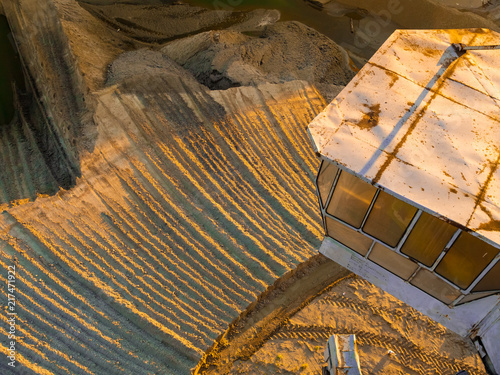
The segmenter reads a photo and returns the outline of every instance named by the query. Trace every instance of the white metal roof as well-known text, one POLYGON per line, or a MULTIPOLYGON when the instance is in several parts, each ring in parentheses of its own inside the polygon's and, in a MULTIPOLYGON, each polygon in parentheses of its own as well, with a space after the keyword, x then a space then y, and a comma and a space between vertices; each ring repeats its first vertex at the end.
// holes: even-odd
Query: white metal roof
POLYGON ((323 157, 339 164, 357 175, 430 212, 437 214, 475 231, 491 242, 500 244, 500 107, 500 50, 469 50, 462 55, 452 47, 453 42, 473 46, 500 45, 500 34, 486 29, 463 29, 459 30, 397 30, 384 44, 356 76, 322 113, 317 116, 308 127, 315 148, 323 157))

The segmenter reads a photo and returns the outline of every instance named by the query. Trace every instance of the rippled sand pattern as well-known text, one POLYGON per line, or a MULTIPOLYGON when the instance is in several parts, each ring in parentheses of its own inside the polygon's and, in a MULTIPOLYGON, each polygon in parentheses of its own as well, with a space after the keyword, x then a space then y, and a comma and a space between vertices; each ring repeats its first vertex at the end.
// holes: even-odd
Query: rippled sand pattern
MULTIPOLYGON (((210 92, 179 80, 152 77, 101 91, 96 118, 99 135, 93 153, 82 156, 82 176, 73 189, 10 208, 0 214, 0 280, 5 287, 8 265, 17 265, 16 289, 18 320, 17 358, 25 373, 54 374, 187 374, 221 331, 274 280, 316 252, 322 236, 313 183, 318 162, 312 151, 305 127, 326 104, 316 90, 299 81, 278 85, 269 85, 210 92)), ((0 294, 6 306, 7 290, 3 287, 0 294)), ((8 362, 1 360, 0 372, 5 373, 8 362)), ((5 314, 0 314, 1 325, 7 326, 5 314)), ((2 329, 1 342, 8 341, 2 329)))

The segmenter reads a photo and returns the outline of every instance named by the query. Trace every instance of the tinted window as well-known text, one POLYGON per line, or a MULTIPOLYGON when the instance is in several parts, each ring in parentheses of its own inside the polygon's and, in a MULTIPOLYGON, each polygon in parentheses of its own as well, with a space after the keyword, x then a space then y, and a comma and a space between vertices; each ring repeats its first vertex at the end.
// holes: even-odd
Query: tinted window
POLYGON ((434 263, 449 241, 457 229, 451 225, 439 219, 424 212, 422 214, 402 247, 401 252, 413 258, 430 267, 434 263))
POLYGON ((393 247, 397 245, 418 209, 384 192, 380 192, 362 230, 385 243, 393 247))
POLYGON ((458 238, 436 268, 436 272, 460 287, 466 289, 482 271, 494 258, 498 254, 499 250, 468 233, 462 232, 458 238))
POLYGON ((376 188, 356 177, 344 171, 342 171, 328 207, 327 212, 331 215, 357 228, 361 226, 362 222, 367 211, 376 192, 376 188))

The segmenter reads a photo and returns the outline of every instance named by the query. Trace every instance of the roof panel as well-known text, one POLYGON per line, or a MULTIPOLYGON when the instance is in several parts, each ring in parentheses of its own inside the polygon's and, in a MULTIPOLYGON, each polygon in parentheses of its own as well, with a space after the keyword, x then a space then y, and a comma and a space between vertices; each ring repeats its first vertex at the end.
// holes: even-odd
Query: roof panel
POLYGON ((493 217, 500 218, 500 176, 497 167, 500 157, 500 73, 496 63, 500 58, 500 50, 471 50, 459 55, 450 44, 459 42, 470 45, 483 45, 500 44, 500 35, 485 29, 462 30, 397 30, 338 96, 309 126, 309 132, 317 151, 325 157, 348 169, 362 178, 391 192, 431 212, 474 230, 491 241, 500 244, 500 227, 486 230, 478 228, 493 217))

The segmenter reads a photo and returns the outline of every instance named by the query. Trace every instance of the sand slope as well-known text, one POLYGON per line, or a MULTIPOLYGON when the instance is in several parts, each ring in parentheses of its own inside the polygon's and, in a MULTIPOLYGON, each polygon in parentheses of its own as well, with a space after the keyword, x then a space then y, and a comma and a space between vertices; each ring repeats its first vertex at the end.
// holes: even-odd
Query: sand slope
MULTIPOLYGON (((83 374, 98 373, 188 373, 215 338, 269 283, 314 253, 321 237, 320 221, 317 213, 312 180, 317 161, 311 151, 305 130, 307 124, 325 104, 315 90, 302 81, 214 92, 175 77, 152 76, 106 89, 100 93, 95 117, 99 134, 94 151, 82 157, 82 176, 72 190, 11 208, 0 214, 0 263, 3 270, 13 263, 17 266, 18 330, 19 361, 28 373, 83 374)), ((5 284, 7 273, 2 272, 0 279, 5 284)), ((6 300, 6 289, 1 289, 2 300, 6 300)), ((5 325, 6 316, 0 318, 5 325)))

